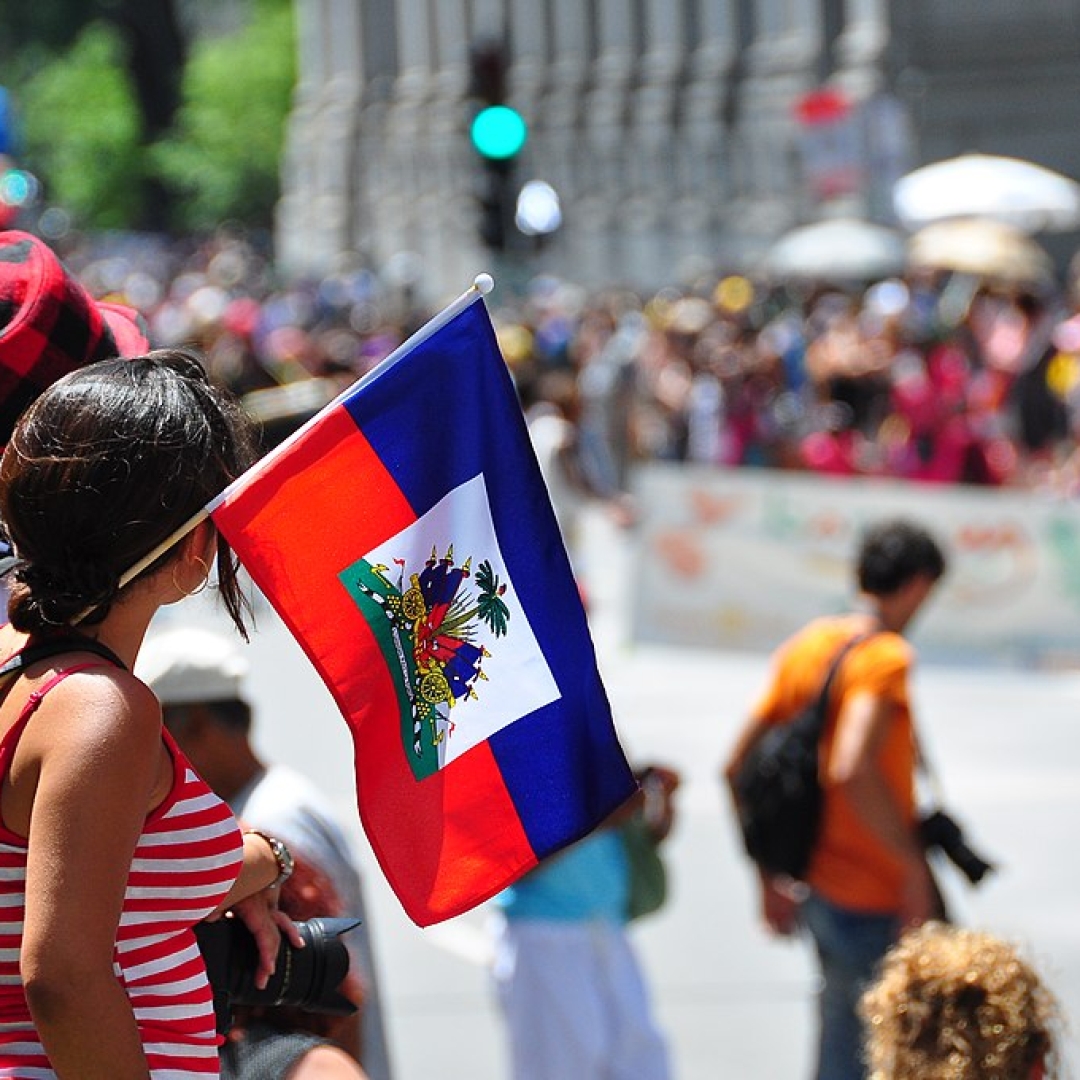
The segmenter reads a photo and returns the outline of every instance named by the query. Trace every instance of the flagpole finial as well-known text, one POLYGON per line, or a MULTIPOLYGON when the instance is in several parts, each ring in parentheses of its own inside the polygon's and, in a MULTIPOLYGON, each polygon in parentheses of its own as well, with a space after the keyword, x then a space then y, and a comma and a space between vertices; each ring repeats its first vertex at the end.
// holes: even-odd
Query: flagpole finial
POLYGON ((473 285, 482 295, 486 295, 490 293, 494 287, 494 279, 489 273, 481 273, 475 277, 473 285))

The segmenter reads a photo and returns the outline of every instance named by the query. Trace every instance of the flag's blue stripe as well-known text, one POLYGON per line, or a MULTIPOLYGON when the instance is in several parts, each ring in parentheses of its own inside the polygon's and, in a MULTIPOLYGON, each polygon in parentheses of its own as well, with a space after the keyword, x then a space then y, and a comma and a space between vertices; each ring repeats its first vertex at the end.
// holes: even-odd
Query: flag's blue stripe
MULTIPOLYGON (((556 702, 495 734, 489 741, 534 851, 540 859, 584 835, 628 798, 634 785, 612 727, 607 700, 598 677, 581 686, 584 701, 568 707, 566 701, 556 702)), ((565 669, 557 678, 568 675, 565 669)))
POLYGON ((500 547, 514 587, 564 698, 501 731, 490 742, 533 849, 542 856, 580 835, 628 796, 634 785, 617 742, 578 593, 532 449, 510 375, 503 362, 485 308, 478 301, 344 404, 418 515, 424 514, 452 489, 483 472, 500 547), (422 437, 424 429, 443 432, 449 428, 454 434, 438 443, 422 437))

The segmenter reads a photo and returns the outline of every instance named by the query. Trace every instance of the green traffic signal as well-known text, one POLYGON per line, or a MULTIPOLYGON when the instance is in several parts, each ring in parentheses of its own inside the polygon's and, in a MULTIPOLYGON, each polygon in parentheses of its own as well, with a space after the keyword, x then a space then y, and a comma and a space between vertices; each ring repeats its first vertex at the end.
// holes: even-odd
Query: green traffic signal
POLYGON ((32 189, 30 175, 24 171, 16 169, 10 169, 0 175, 0 201, 11 206, 21 206, 28 202, 32 189))
POLYGON ((495 160, 508 160, 520 152, 527 139, 527 127, 521 115, 512 108, 502 105, 495 105, 484 108, 477 113, 471 125, 470 134, 473 146, 481 156, 495 160))

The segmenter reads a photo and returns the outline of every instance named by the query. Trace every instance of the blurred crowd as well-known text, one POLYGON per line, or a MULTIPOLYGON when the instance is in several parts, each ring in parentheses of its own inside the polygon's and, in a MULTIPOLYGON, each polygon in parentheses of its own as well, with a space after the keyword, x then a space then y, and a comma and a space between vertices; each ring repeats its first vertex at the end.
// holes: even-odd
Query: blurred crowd
MULTIPOLYGON (((1070 282, 1060 289, 1001 287, 964 275, 925 272, 875 282, 866 287, 780 286, 730 274, 644 296, 623 288, 591 290, 541 274, 516 298, 488 297, 501 346, 525 401, 546 403, 577 425, 579 458, 591 489, 609 494, 623 489, 629 467, 642 459, 781 468, 845 475, 878 475, 933 482, 1048 488, 1067 496, 1080 489, 1080 460, 1073 437, 1080 423, 1080 301, 1070 282)), ((96 295, 124 299, 144 312, 155 344, 195 343, 205 352, 215 375, 243 395, 271 433, 285 431, 387 355, 432 313, 416 300, 417 269, 404 259, 379 271, 350 264, 316 282, 283 284, 269 259, 250 239, 224 231, 210 239, 185 245, 113 244, 108 253, 72 250, 64 256, 96 295)))

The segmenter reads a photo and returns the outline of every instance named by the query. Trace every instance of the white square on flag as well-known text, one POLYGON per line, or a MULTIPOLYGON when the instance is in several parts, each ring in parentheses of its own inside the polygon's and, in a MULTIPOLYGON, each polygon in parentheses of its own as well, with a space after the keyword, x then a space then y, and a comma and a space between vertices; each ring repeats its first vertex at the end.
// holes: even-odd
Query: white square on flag
POLYGON ((423 686, 431 708, 419 738, 434 740, 440 769, 513 722, 558 699, 560 692, 514 589, 498 545, 483 476, 478 475, 453 490, 404 530, 365 554, 362 562, 376 568, 402 602, 405 631, 396 638, 399 654, 411 650, 416 669, 409 678, 404 664, 389 663, 394 679, 414 681, 410 697, 423 686), (496 609, 488 621, 482 615, 486 607, 496 609))

